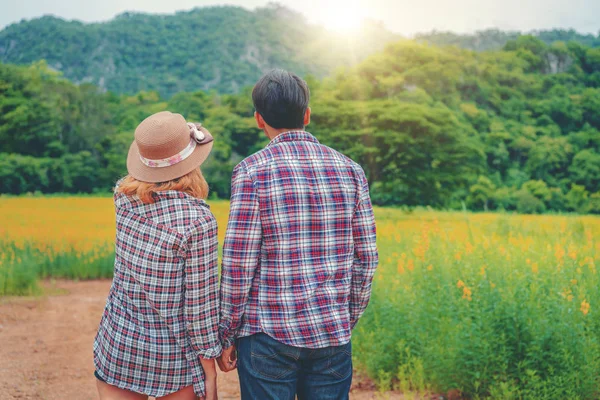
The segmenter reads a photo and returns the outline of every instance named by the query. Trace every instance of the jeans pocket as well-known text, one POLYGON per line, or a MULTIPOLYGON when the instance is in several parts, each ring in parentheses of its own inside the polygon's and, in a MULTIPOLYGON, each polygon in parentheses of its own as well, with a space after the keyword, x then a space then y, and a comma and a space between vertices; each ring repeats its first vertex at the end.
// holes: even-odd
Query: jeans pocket
POLYGON ((299 356, 291 347, 280 343, 263 334, 252 335, 250 344, 251 356, 251 364, 253 369, 258 373, 266 377, 274 379, 279 379, 291 374, 298 368, 296 362, 299 356))
POLYGON ((328 358, 328 373, 340 379, 344 379, 352 374, 352 347, 350 341, 348 344, 340 346, 335 347, 331 347, 331 354, 328 358))

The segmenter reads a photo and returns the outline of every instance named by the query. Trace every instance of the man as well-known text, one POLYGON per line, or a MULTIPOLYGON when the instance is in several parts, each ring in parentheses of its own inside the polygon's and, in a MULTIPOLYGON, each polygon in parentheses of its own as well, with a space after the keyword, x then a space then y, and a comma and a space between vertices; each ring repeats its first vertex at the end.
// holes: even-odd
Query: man
POLYGON ((221 312, 220 333, 224 351, 218 362, 222 370, 229 371, 236 367, 235 346, 242 399, 261 399, 294 400, 297 393, 298 399, 348 399, 352 379, 351 332, 368 304, 373 276, 378 263, 375 223, 366 176, 360 166, 348 158, 324 145, 303 129, 310 123, 309 90, 306 82, 294 74, 281 70, 274 70, 261 77, 252 92, 257 125, 272 140, 266 148, 242 161, 233 171, 230 216, 223 252, 221 290, 221 312))

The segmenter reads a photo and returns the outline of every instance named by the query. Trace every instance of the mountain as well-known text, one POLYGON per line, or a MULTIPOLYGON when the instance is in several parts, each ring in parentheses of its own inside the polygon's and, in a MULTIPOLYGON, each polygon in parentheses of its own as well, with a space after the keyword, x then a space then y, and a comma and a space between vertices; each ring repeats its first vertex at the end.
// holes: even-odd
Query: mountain
POLYGON ((369 23, 350 38, 331 32, 320 26, 309 24, 301 14, 277 5, 271 5, 254 11, 232 6, 200 8, 168 15, 156 15, 137 13, 125 13, 108 22, 87 24, 48 16, 11 25, 0 32, 0 62, 26 65, 43 58, 52 69, 62 72, 65 77, 76 83, 92 83, 109 91, 132 94, 141 91, 155 90, 166 97, 181 91, 208 90, 214 89, 223 93, 233 93, 245 86, 253 84, 263 72, 276 67, 290 69, 302 75, 325 76, 337 67, 354 65, 373 52, 382 50, 386 44, 399 38, 379 24, 369 23))
MULTIPOLYGON (((60 72, 74 83, 91 83, 103 89, 118 93, 133 94, 142 91, 156 91, 167 97, 182 91, 215 90, 221 93, 236 93, 244 86, 252 85, 264 71, 278 67, 292 70, 301 75, 313 75, 319 78, 329 75, 338 67, 352 66, 401 38, 377 22, 366 22, 360 30, 349 36, 331 32, 322 26, 310 24, 302 14, 275 4, 254 11, 232 6, 205 7, 166 15, 137 13, 124 13, 105 23, 84 23, 47 16, 10 25, 0 32, 0 62, 25 65, 44 59, 49 67, 60 72)), ((519 37, 522 33, 487 30, 470 35, 461 35, 445 32, 433 32, 416 36, 416 40, 439 46, 451 45, 478 51, 501 49, 506 43, 519 37)), ((534 36, 549 44, 555 41, 576 41, 588 47, 600 47, 600 38, 593 35, 583 35, 571 30, 534 31, 534 36)))
MULTIPOLYGON (((454 46, 477 51, 498 50, 503 48, 507 42, 516 40, 520 36, 525 35, 521 32, 509 31, 503 31, 496 29, 489 29, 470 34, 458 34, 450 32, 444 32, 434 31, 422 34, 418 34, 414 37, 417 41, 431 44, 439 46, 454 46)), ((584 34, 579 33, 574 30, 552 29, 531 32, 527 34, 536 37, 548 45, 558 41, 567 42, 572 41, 577 42, 588 47, 600 47, 600 35, 584 34)))

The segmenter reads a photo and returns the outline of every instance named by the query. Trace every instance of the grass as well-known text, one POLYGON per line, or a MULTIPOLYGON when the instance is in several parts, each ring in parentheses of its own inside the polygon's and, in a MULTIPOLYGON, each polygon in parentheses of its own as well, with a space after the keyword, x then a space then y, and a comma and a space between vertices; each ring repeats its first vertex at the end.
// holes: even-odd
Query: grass
MULTIPOLYGON (((460 393, 465 398, 524 399, 593 399, 599 397, 600 345, 600 297, 596 267, 600 258, 600 218, 588 216, 530 216, 417 211, 409 214, 393 209, 376 209, 381 264, 375 278, 371 303, 353 335, 355 365, 375 380, 382 391, 396 389, 420 399, 427 393, 460 393)), ((111 198, 0 198, 0 294, 36 294, 38 279, 48 277, 87 279, 111 276, 113 260, 114 214, 111 198)), ((217 201, 210 204, 219 222, 221 244, 228 213, 228 202, 217 201)))

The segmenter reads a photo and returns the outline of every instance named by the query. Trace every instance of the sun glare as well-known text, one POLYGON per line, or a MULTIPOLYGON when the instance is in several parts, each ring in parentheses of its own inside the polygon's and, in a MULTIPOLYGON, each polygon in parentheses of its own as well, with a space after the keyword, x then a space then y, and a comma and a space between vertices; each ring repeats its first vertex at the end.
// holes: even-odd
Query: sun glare
POLYGON ((352 33, 358 30, 362 23, 362 17, 358 9, 351 6, 340 6, 330 11, 325 19, 325 24, 327 28, 333 31, 346 34, 352 33))

